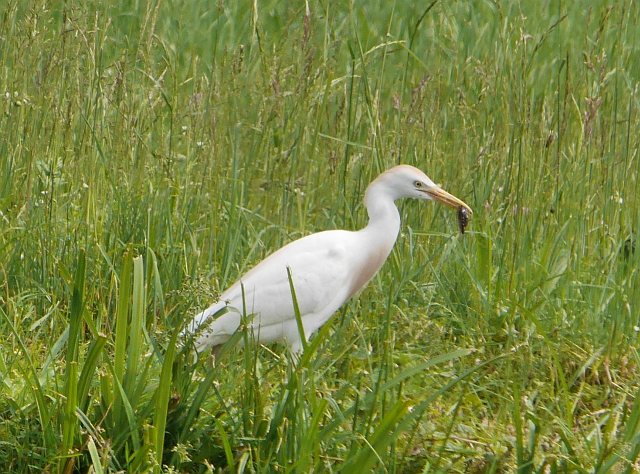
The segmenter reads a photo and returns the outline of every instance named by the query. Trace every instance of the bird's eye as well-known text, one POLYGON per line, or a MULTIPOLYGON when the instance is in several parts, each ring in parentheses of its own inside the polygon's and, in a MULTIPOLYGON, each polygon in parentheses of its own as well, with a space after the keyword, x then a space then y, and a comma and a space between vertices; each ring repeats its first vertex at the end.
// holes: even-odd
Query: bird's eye
POLYGON ((416 188, 421 188, 423 185, 424 184, 420 181, 416 181, 414 184, 416 188))

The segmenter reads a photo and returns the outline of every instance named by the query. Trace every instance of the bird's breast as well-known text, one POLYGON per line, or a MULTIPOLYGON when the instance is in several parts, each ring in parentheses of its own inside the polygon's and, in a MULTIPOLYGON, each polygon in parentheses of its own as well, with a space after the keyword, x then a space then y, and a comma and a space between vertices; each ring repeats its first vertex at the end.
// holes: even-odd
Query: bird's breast
POLYGON ((356 271, 353 276, 349 290, 349 297, 351 297, 366 285, 375 275, 382 266, 389 254, 390 250, 391 249, 382 248, 369 252, 366 256, 359 264, 356 271))

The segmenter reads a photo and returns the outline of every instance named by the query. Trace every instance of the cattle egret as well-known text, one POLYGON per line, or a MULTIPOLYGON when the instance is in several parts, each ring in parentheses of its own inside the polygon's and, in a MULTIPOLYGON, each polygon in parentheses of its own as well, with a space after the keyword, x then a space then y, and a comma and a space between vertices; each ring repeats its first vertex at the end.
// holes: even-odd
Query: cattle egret
POLYGON ((225 343, 239 328, 243 314, 247 315, 247 325, 257 341, 264 343, 282 341, 288 344, 293 354, 298 354, 303 346, 294 308, 290 280, 293 285, 303 329, 302 334, 307 338, 323 325, 341 305, 366 285, 379 270, 392 250, 400 229, 400 216, 394 201, 404 197, 438 201, 455 208, 462 208, 471 213, 471 208, 463 201, 443 190, 421 171, 413 166, 399 165, 381 174, 367 188, 364 201, 369 217, 368 225, 359 231, 333 230, 315 233, 292 242, 273 253, 245 274, 221 295, 220 299, 195 317, 183 332, 183 337, 194 337, 196 351, 201 352, 225 343))

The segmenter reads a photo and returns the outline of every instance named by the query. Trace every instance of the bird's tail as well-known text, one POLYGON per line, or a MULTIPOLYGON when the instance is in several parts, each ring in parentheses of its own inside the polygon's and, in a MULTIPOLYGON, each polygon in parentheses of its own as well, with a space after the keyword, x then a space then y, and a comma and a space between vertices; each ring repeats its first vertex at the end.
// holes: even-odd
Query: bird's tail
POLYGON ((184 344, 192 343, 196 338, 197 340, 199 334, 222 314, 227 307, 224 301, 218 301, 206 309, 195 315, 192 320, 188 323, 180 333, 180 341, 184 344))
POLYGON ((198 353, 205 351, 211 345, 204 342, 209 338, 203 337, 206 330, 216 319, 228 311, 228 306, 222 301, 218 301, 203 311, 195 315, 192 319, 181 332, 179 339, 182 346, 190 346, 198 353))

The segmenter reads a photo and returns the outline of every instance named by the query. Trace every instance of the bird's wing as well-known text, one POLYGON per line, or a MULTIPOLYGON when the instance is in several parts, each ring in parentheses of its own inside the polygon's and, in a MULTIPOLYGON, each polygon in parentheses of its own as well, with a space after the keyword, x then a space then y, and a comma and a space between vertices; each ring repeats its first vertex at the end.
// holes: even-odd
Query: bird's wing
POLYGON ((289 267, 299 309, 302 315, 317 313, 332 302, 339 298, 341 304, 348 297, 348 289, 354 268, 353 261, 353 232, 343 231, 328 231, 310 235, 289 244, 268 257, 247 273, 223 294, 221 299, 243 312, 243 293, 247 313, 260 315, 260 325, 267 325, 295 318, 288 272, 289 267))
POLYGON ((310 235, 290 243, 269 256, 244 275, 221 295, 220 300, 196 316, 188 327, 186 332, 195 332, 199 327, 226 307, 228 312, 222 316, 218 316, 212 329, 221 341, 233 334, 237 329, 242 314, 252 315, 252 324, 255 328, 278 324, 295 319, 295 315, 287 269, 291 269, 291 276, 299 309, 301 315, 324 314, 327 310, 334 311, 351 295, 355 271, 359 264, 353 259, 358 254, 356 232, 333 230, 310 235))

